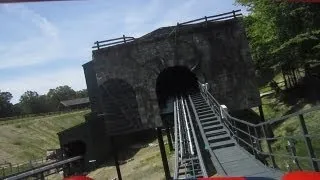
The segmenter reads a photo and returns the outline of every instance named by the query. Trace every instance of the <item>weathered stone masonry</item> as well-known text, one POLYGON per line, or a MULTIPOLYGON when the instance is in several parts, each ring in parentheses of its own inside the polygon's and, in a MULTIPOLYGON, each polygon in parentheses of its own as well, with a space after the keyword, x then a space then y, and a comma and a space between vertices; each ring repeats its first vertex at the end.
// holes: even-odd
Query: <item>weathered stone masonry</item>
MULTIPOLYGON (((132 42, 104 48, 93 51, 93 64, 97 79, 97 83, 99 87, 111 80, 118 80, 126 82, 133 90, 136 97, 137 105, 137 111, 138 115, 129 115, 135 118, 133 121, 141 122, 141 128, 157 127, 162 125, 160 118, 156 90, 156 81, 159 74, 162 70, 168 67, 179 66, 185 66, 195 73, 200 81, 209 83, 210 91, 220 103, 225 105, 232 110, 245 109, 257 106, 261 104, 255 80, 254 71, 245 32, 240 20, 236 19, 223 21, 197 24, 181 26, 174 31, 174 27, 167 27, 156 30, 132 42)), ((112 117, 109 122, 107 119, 106 126, 113 130, 112 117)), ((121 112, 125 112, 122 107, 119 107, 121 112)), ((109 104, 108 100, 102 103, 109 104)), ((127 103, 121 102, 122 106, 127 103)), ((109 96, 120 96, 115 94, 109 96)), ((133 112, 128 110, 126 106, 127 112, 133 112)), ((126 97, 121 99, 125 101, 126 97)))

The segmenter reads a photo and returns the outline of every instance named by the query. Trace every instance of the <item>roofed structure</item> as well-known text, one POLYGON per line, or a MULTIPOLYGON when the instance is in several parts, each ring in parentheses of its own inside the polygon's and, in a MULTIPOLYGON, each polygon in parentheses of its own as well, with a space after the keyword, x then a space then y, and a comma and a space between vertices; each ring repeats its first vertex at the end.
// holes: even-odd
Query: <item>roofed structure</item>
POLYGON ((79 108, 87 106, 90 104, 90 101, 88 97, 84 98, 80 98, 69 100, 61 101, 60 104, 61 104, 65 107, 71 107, 69 108, 75 107, 79 107, 79 108))

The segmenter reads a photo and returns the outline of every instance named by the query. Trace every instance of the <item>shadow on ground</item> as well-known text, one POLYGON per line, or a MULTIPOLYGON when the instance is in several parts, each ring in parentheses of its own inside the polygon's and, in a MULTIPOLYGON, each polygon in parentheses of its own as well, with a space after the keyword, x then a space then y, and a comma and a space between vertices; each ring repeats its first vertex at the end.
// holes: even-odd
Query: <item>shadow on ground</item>
POLYGON ((313 106, 318 105, 320 100, 320 79, 318 79, 311 77, 304 77, 298 84, 296 87, 282 91, 279 95, 279 97, 280 101, 289 106, 293 106, 284 114, 287 115, 296 112, 300 110, 304 107, 305 104, 310 104, 313 106))

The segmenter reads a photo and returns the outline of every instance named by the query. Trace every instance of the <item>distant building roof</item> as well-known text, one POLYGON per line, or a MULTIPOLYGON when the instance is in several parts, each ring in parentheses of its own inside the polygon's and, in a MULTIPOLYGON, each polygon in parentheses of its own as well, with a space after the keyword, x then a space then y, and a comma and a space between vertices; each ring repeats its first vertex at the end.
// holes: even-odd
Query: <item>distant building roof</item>
POLYGON ((76 105, 85 104, 90 102, 88 97, 84 98, 80 98, 69 100, 59 102, 66 107, 76 105))

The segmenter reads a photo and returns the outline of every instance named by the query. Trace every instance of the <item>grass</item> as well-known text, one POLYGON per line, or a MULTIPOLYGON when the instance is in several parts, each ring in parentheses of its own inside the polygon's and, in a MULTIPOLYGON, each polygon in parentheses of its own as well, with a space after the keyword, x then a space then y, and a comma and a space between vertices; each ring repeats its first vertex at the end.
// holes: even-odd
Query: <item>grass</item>
POLYGON ((25 118, 21 119, 11 120, 9 124, 2 123, 0 126, 0 164, 6 161, 12 163, 19 163, 27 161, 31 159, 37 159, 46 156, 46 150, 48 149, 59 148, 59 142, 58 138, 57 133, 81 123, 85 121, 83 116, 90 111, 88 110, 83 110, 64 114, 41 117, 25 118))
MULTIPOLYGON (((285 115, 295 112, 311 108, 313 106, 318 104, 318 101, 312 102, 309 101, 298 94, 286 93, 287 96, 291 102, 286 99, 280 98, 280 96, 275 94, 265 96, 261 99, 265 118, 267 120, 278 118, 285 115)), ((320 135, 320 122, 319 124, 320 111, 315 111, 305 114, 304 113, 304 117, 309 134, 315 136, 312 140, 312 145, 317 158, 320 158, 320 135)), ((282 123, 275 126, 273 130, 275 137, 280 137, 296 135, 302 135, 300 124, 299 117, 293 117, 288 119, 282 123)), ((273 153, 287 155, 292 155, 288 151, 286 147, 289 139, 282 138, 274 142, 272 142, 271 146, 273 153)), ((275 156, 276 163, 279 167, 279 168, 285 171, 287 170, 287 165, 289 165, 291 169, 295 170, 299 169, 297 165, 293 163, 293 159, 288 158, 279 156, 275 156)), ((308 156, 308 152, 307 147, 305 143, 304 138, 296 139, 295 145, 296 151, 296 155, 306 157, 308 156)), ((301 168, 305 170, 312 170, 309 160, 299 159, 298 160, 301 168)), ((268 91, 272 90, 268 84, 259 88, 261 94, 268 91)), ((273 79, 274 81, 279 82, 283 81, 282 73, 278 73, 273 79)), ((263 151, 268 152, 266 143, 264 142, 262 145, 263 151)), ((255 112, 259 113, 258 108, 252 108, 255 112)), ((271 164, 270 158, 268 161, 271 164)), ((301 76, 305 76, 302 73, 301 76)))
MULTIPOLYGON (((141 149, 134 155, 133 160, 124 164, 120 165, 121 174, 123 179, 127 179, 156 180, 165 180, 163 167, 160 153, 159 146, 150 146, 141 149)), ((117 176, 115 167, 111 165, 107 166, 101 167, 89 173, 89 177, 99 180, 110 179, 116 178, 117 176)), ((174 153, 169 151, 169 147, 167 143, 165 147, 169 164, 170 172, 173 172, 173 163, 174 153)), ((59 180, 63 176, 55 174, 57 175, 48 176, 50 180, 59 180)), ((158 144, 157 140, 155 140, 151 143, 158 144)), ((164 136, 164 141, 166 142, 166 136, 164 136)), ((107 164, 114 164, 112 162, 107 164)))
MULTIPOLYGON (((289 105, 283 102, 279 101, 275 95, 270 95, 263 98, 262 97, 262 101, 264 113, 266 120, 272 119, 294 112, 311 108, 313 106, 307 103, 299 102, 299 108, 296 108, 295 105, 289 105)), ((303 133, 301 131, 299 117, 292 117, 287 120, 281 124, 273 128, 273 130, 275 137, 279 137, 295 135, 300 135, 303 133)), ((310 135, 314 135, 316 136, 320 134, 320 125, 319 123, 320 111, 314 111, 303 115, 310 135)), ((281 139, 272 143, 271 145, 273 153, 279 154, 290 155, 286 148, 289 139, 281 139)), ((297 165, 293 163, 293 159, 276 156, 275 160, 280 169, 287 170, 287 164, 290 164, 291 169, 298 170, 297 165)), ((308 152, 303 138, 299 138, 301 139, 296 139, 296 144, 295 144, 297 156, 301 156, 308 157, 308 152)), ((312 143, 315 153, 318 158, 320 157, 320 143, 319 139, 313 139, 312 143)), ((308 170, 312 170, 311 166, 308 160, 299 159, 299 162, 302 169, 308 170)), ((263 150, 267 152, 266 144, 262 144, 263 150)), ((258 111, 257 108, 253 110, 258 111)), ((271 162, 269 158, 269 163, 271 162)))
MULTIPOLYGON (((320 147, 319 136, 320 126, 318 122, 320 115, 320 111, 316 111, 304 115, 306 125, 310 135, 318 136, 312 140, 312 144, 315 154, 319 159, 320 153, 320 147)), ((296 135, 303 135, 300 127, 299 118, 297 117, 292 117, 282 124, 274 129, 274 133, 276 137, 296 135)), ((302 138, 296 139, 295 149, 296 147, 296 156, 308 157, 308 150, 304 140, 304 138, 300 137, 302 138)), ((289 154, 286 149, 286 146, 288 142, 288 139, 284 139, 274 142, 272 145, 273 150, 277 153, 282 154, 289 154)), ((285 169, 288 163, 292 169, 298 170, 298 167, 293 163, 292 159, 287 159, 283 162, 284 158, 278 157, 277 156, 276 161, 278 165, 281 169, 285 169)), ((305 170, 312 170, 312 166, 310 164, 308 160, 298 159, 300 163, 301 168, 305 170)), ((306 105, 304 109, 307 109, 308 105, 306 105)))

